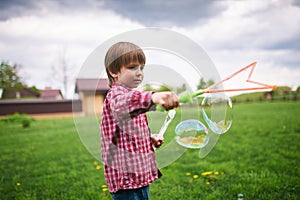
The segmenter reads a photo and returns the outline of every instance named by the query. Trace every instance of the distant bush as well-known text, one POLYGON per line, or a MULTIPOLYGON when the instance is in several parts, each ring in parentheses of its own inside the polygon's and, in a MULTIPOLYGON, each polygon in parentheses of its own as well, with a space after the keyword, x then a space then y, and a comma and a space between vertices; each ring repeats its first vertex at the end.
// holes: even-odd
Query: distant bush
MULTIPOLYGON (((232 96, 231 98, 233 103, 250 102, 254 102, 273 101, 299 101, 300 99, 300 93, 295 91, 285 92, 283 91, 285 90, 281 90, 281 92, 273 92, 275 91, 267 92, 260 92, 248 93, 235 96, 232 96)), ((287 89, 284 91, 288 91, 287 89)))
POLYGON ((21 124, 23 128, 27 128, 30 127, 31 122, 35 120, 34 119, 30 117, 26 114, 22 114, 16 113, 12 115, 9 115, 1 120, 2 121, 9 123, 21 123, 21 124))

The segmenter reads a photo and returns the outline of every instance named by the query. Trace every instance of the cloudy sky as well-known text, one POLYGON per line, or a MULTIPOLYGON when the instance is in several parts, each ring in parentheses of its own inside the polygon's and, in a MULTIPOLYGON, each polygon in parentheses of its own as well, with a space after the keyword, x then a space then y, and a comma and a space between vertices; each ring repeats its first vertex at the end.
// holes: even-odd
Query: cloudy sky
POLYGON ((62 83, 62 66, 64 62, 68 69, 67 73, 69 81, 68 94, 70 98, 74 88, 74 81, 83 63, 92 51, 105 41, 116 35, 132 30, 149 27, 159 27, 175 31, 188 37, 201 46, 213 61, 221 76, 223 77, 254 61, 258 62, 253 78, 269 84, 286 85, 294 88, 300 85, 300 2, 295 0, 270 0, 262 1, 258 0, 240 1, 235 0, 231 1, 224 0, 220 1, 200 0, 133 0, 129 1, 119 0, 87 0, 84 4, 77 1, 67 0, 44 0, 40 1, 30 0, 0 0, 0 60, 21 65, 21 75, 28 86, 36 86, 41 89, 47 86, 64 90, 62 83))

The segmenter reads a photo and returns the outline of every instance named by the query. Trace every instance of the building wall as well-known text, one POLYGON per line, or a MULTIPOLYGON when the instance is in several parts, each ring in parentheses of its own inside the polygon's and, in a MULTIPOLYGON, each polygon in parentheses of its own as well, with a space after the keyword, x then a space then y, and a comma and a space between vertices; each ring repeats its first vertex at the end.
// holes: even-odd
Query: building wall
POLYGON ((45 100, 40 99, 30 100, 0 100, 0 115, 5 115, 17 113, 35 114, 58 113, 68 113, 76 112, 81 113, 82 111, 84 115, 99 115, 102 113, 105 94, 98 92, 95 95, 95 92, 79 92, 80 100, 45 100))
POLYGON ((104 95, 103 93, 96 93, 95 95, 95 92, 79 92, 79 94, 82 104, 82 111, 83 111, 85 115, 92 115, 97 114, 97 115, 101 114, 103 109, 104 95))
POLYGON ((104 98, 104 94, 99 94, 101 93, 97 94, 96 94, 95 98, 95 102, 94 106, 95 104, 94 108, 96 112, 96 114, 102 114, 103 108, 104 98))

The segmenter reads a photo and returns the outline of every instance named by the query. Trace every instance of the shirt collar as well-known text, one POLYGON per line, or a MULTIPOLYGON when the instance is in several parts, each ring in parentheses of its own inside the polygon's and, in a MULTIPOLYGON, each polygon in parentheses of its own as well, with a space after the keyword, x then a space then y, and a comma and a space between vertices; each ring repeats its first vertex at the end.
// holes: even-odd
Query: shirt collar
POLYGON ((112 84, 112 88, 114 86, 118 87, 122 87, 128 90, 135 90, 132 88, 128 87, 124 84, 120 82, 113 82, 112 84))

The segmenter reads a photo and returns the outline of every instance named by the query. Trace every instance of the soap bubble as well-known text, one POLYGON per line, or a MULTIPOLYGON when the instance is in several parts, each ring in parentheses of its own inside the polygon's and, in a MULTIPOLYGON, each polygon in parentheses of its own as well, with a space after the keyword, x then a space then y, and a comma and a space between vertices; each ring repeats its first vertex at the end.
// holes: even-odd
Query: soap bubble
POLYGON ((215 133, 218 134, 222 134, 227 132, 230 128, 232 124, 232 103, 231 99, 227 96, 223 94, 208 94, 203 100, 201 104, 201 109, 202 115, 209 128, 215 133))
POLYGON ((202 148, 208 143, 209 139, 208 134, 208 130, 205 126, 204 124, 197 120, 185 120, 178 124, 175 129, 176 136, 174 138, 178 144, 184 147, 189 148, 197 149, 202 148))

